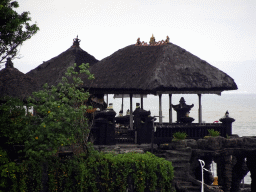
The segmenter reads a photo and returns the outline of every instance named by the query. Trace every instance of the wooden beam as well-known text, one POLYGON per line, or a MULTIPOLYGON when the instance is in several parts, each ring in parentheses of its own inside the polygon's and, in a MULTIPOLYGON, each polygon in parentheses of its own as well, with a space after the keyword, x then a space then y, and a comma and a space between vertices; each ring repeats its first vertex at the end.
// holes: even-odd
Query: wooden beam
POLYGON ((159 94, 159 123, 162 123, 162 94, 159 94))
POLYGON ((141 93, 141 105, 140 103, 141 107, 140 105, 141 109, 143 109, 143 95, 141 93))
POLYGON ((133 115, 132 112, 133 114, 132 105, 132 94, 130 94, 130 128, 132 131, 133 127, 133 115))
MULTIPOLYGON (((124 97, 123 99, 123 93, 122 95, 122 99, 121 110, 123 111, 123 101, 124 97)), ((124 113, 125 112, 123 112, 123 113, 124 113)))
POLYGON ((198 117, 199 119, 198 121, 201 125, 202 121, 202 111, 201 98, 201 94, 198 94, 199 101, 199 105, 198 114, 199 114, 198 117))
POLYGON ((172 123, 172 94, 169 94, 169 123, 172 123))

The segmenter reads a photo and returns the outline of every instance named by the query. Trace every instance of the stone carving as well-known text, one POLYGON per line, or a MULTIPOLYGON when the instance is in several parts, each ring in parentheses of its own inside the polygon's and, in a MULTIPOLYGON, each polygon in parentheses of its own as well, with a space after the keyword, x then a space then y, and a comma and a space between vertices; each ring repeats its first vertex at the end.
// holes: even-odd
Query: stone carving
POLYGON ((152 33, 152 37, 150 38, 149 45, 148 43, 143 41, 141 43, 140 38, 138 38, 136 43, 135 46, 156 46, 168 44, 170 39, 169 36, 167 36, 165 41, 163 40, 157 42, 156 43, 155 38, 152 33))
POLYGON ((73 46, 71 47, 79 47, 80 41, 82 40, 78 39, 78 34, 77 37, 73 39, 73 46))
POLYGON ((187 105, 185 100, 182 96, 181 98, 178 105, 172 105, 172 107, 177 113, 177 122, 179 123, 183 122, 181 123, 191 123, 194 119, 188 115, 189 113, 189 112, 194 105, 195 104, 189 105, 187 105))

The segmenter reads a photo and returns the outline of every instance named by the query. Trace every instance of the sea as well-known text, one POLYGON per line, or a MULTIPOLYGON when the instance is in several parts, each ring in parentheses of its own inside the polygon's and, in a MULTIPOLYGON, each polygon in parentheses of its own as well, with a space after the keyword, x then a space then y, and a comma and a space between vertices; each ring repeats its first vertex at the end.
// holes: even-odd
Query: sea
MULTIPOLYGON (((229 116, 235 119, 235 121, 232 125, 232 134, 236 134, 241 137, 246 136, 256 136, 256 94, 240 93, 235 93, 232 91, 228 92, 224 92, 220 95, 210 94, 202 94, 201 100, 202 110, 202 121, 206 123, 212 123, 217 121, 225 115, 226 111, 229 111, 229 116)), ((187 105, 191 105, 194 104, 194 106, 191 110, 189 116, 195 118, 194 123, 198 123, 198 116, 199 100, 197 94, 172 94, 172 104, 175 105, 179 104, 179 101, 182 96, 185 100, 187 105)), ((159 97, 154 95, 147 95, 143 100, 143 109, 151 111, 151 116, 159 116, 159 97)), ((169 122, 169 94, 162 94, 162 108, 163 122, 169 122)), ((114 98, 114 95, 109 95, 104 98, 109 103, 113 103, 113 108, 117 114, 121 111, 122 99, 118 98, 114 98)), ((123 100, 123 109, 124 115, 130 107, 130 98, 126 97, 123 100)), ((133 110, 135 109, 136 103, 140 103, 141 99, 139 98, 133 98, 132 102, 133 110)), ((243 182, 246 184, 250 184, 251 182, 250 171, 245 178, 243 182)), ((175 111, 173 109, 172 114, 173 123, 177 120, 177 116, 175 111)), ((216 170, 216 165, 217 164, 213 163, 212 170, 215 176, 217 175, 216 170)), ((155 120, 159 122, 159 119, 155 120)))

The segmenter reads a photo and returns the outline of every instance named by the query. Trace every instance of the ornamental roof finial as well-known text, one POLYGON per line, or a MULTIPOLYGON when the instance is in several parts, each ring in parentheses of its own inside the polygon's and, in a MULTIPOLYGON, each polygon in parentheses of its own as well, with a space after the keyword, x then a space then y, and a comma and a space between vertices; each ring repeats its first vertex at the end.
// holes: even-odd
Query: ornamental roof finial
POLYGON ((155 43, 155 36, 154 38, 153 33, 151 38, 150 39, 149 45, 150 43, 150 45, 154 45, 155 43))
POLYGON ((78 38, 78 34, 77 37, 73 39, 73 46, 71 47, 79 47, 79 44, 81 40, 79 39, 78 38))
POLYGON ((138 38, 137 41, 138 42, 134 45, 141 45, 142 44, 140 40, 140 38, 138 38))
POLYGON ((5 65, 5 68, 14 68, 13 65, 12 60, 11 62, 11 58, 7 58, 7 61, 5 65))
POLYGON ((165 41, 165 43, 169 43, 170 38, 169 38, 168 34, 165 41))

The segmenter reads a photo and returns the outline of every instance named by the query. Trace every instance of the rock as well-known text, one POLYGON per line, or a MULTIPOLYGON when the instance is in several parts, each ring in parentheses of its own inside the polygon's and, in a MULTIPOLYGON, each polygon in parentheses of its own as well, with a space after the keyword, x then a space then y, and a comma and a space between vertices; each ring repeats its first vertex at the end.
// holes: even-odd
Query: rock
POLYGON ((224 147, 229 148, 233 148, 237 146, 239 142, 237 138, 232 138, 230 139, 226 139, 224 145, 224 147))
POLYGON ((243 146, 245 147, 249 147, 254 148, 256 147, 256 137, 242 137, 243 142, 243 146))
POLYGON ((170 143, 170 147, 172 147, 172 149, 177 149, 186 148, 187 147, 187 143, 186 140, 180 140, 176 141, 172 141, 172 143, 170 143))
POLYGON ((217 137, 209 137, 207 140, 207 149, 214 150, 219 150, 223 148, 223 145, 225 141, 225 138, 219 136, 217 137))
POLYGON ((187 147, 189 147, 193 149, 197 149, 198 147, 197 141, 193 139, 186 139, 187 145, 187 147))
POLYGON ((201 139, 197 140, 197 142, 198 148, 204 150, 202 149, 206 149, 207 145, 207 140, 205 139, 201 139))

